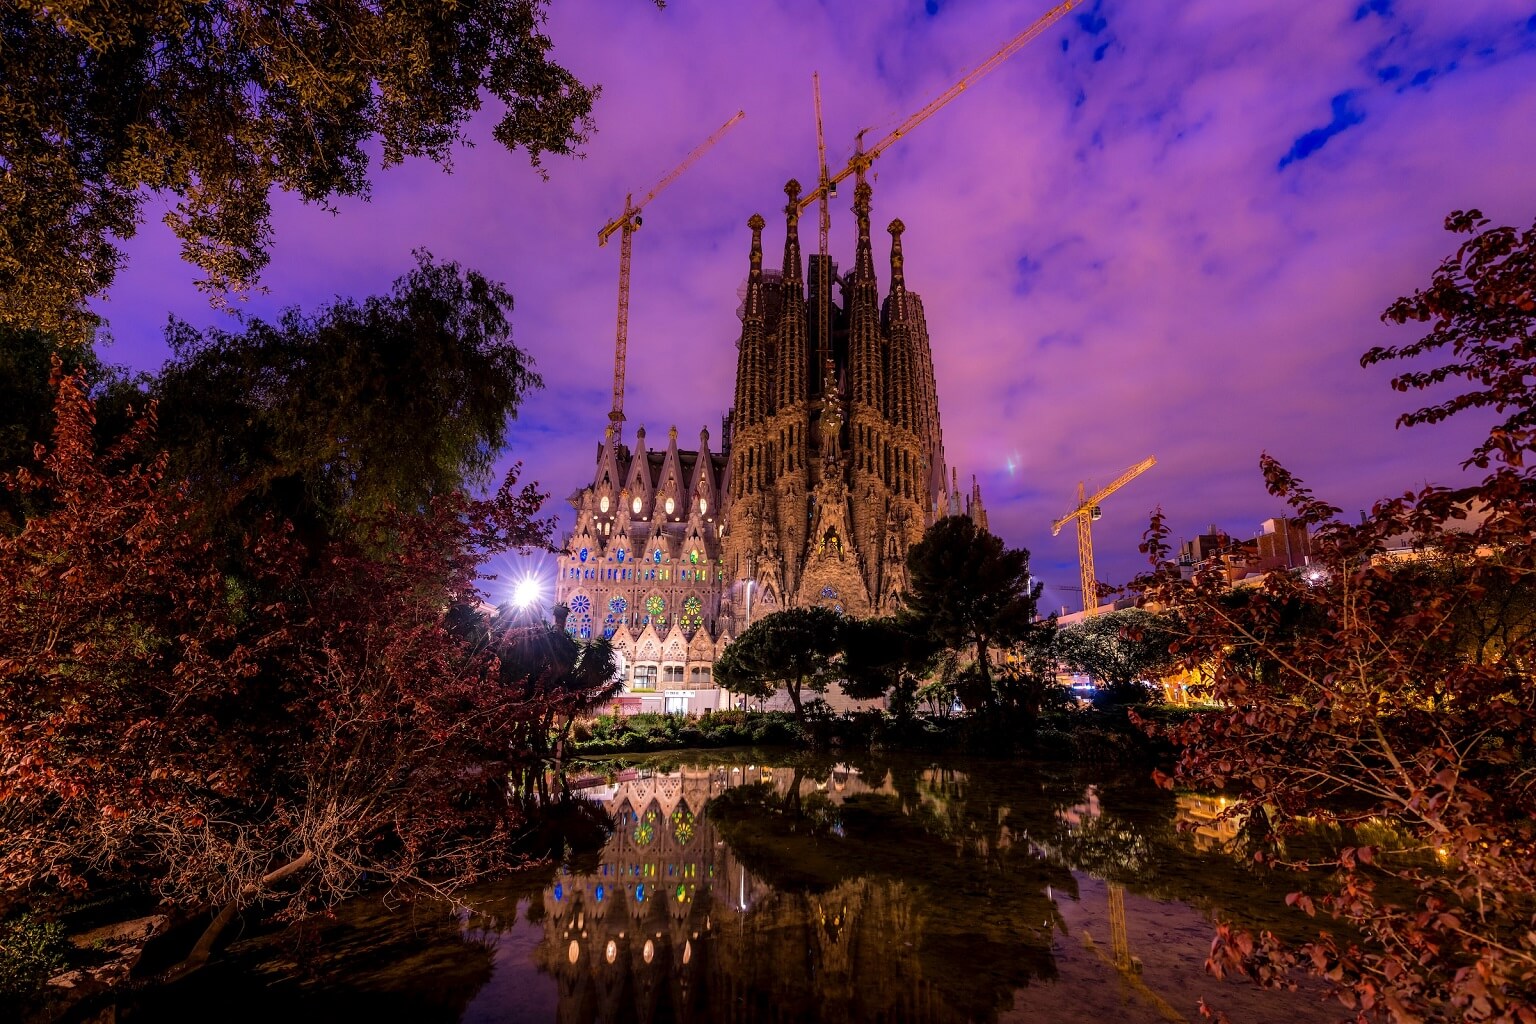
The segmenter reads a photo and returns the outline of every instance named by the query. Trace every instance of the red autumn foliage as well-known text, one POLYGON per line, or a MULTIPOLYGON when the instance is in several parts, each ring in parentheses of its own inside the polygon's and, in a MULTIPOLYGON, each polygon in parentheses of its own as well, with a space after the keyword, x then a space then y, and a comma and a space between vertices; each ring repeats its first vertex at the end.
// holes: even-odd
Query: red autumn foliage
POLYGON ((530 487, 514 490, 512 476, 491 500, 439 496, 424 513, 385 515, 358 531, 369 543, 303 551, 277 523, 250 537, 236 567, 197 533, 188 491, 164 480, 164 459, 134 462, 152 439, 153 410, 113 449, 99 453, 91 437, 92 409, 79 378, 58 381, 56 433, 37 470, 20 472, 6 484, 46 497, 49 510, 0 542, 0 907, 64 896, 104 880, 124 879, 150 886, 168 902, 190 908, 225 908, 218 921, 255 902, 280 898, 293 916, 329 905, 357 891, 365 877, 402 886, 449 890, 517 859, 510 842, 523 815, 507 777, 528 764, 527 745, 509 741, 548 719, 550 680, 569 670, 568 651, 521 658, 510 672, 473 625, 478 565, 490 552, 547 545, 550 525, 535 518, 542 497, 530 487))
POLYGON ((1203 671, 1209 696, 1223 706, 1169 732, 1182 751, 1171 784, 1224 788, 1241 796, 1229 813, 1245 819, 1260 865, 1309 873, 1306 888, 1287 902, 1321 924, 1315 941, 1293 948, 1271 935, 1220 927, 1208 966, 1282 986, 1304 971, 1326 978, 1355 1020, 1536 1022, 1536 495, 1536 403, 1529 388, 1536 365, 1536 230, 1492 229, 1474 212, 1452 215, 1446 227, 1472 235, 1426 289, 1391 306, 1387 319, 1428 324, 1432 333, 1411 347, 1373 350, 1365 363, 1447 350, 1443 369, 1405 372, 1392 383, 1405 392, 1459 379, 1475 385, 1467 394, 1403 416, 1402 424, 1434 422, 1464 409, 1491 409, 1505 416, 1465 464, 1491 470, 1481 482, 1459 488, 1431 487, 1378 503, 1363 523, 1349 526, 1272 458, 1261 461, 1268 488, 1317 531, 1313 572, 1271 575, 1260 588, 1231 593, 1214 574, 1183 581, 1166 563, 1169 530, 1158 515, 1143 545, 1157 569, 1137 582, 1147 598, 1175 610, 1182 629, 1172 646, 1187 667, 1203 671), (1337 853, 1308 860, 1299 852, 1320 826, 1340 829, 1346 844, 1337 853))

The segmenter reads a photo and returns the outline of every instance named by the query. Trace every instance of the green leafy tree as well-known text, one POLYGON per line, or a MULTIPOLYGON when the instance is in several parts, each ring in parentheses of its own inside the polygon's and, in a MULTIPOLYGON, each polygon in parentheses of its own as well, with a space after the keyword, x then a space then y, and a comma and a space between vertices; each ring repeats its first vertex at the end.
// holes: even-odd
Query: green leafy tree
POLYGON ((798 720, 805 725, 804 692, 823 693, 841 676, 843 617, 829 609, 817 606, 785 609, 761 617, 730 644, 715 667, 716 678, 727 690, 764 700, 782 686, 787 692, 798 720))
POLYGON ((968 516, 949 516, 936 521, 908 554, 909 591, 906 596, 907 609, 940 646, 955 655, 968 651, 975 657, 973 670, 959 674, 959 694, 966 707, 974 710, 993 706, 997 701, 991 655, 1023 642, 1038 628, 1034 622, 1041 585, 1030 586, 1028 551, 1005 547, 1000 537, 978 528, 968 516))
POLYGON ((1060 629, 1056 637, 1058 657, 1072 671, 1083 673, 1105 686, 1111 699, 1124 704, 1144 700, 1151 694, 1143 682, 1154 680, 1173 668, 1177 659, 1169 649, 1177 637, 1166 618, 1142 609, 1131 608, 1094 615, 1060 629))
POLYGON ((192 482, 200 497, 238 528, 268 513, 290 521, 306 536, 324 537, 388 508, 422 509, 433 496, 484 483, 507 438, 507 424, 527 390, 541 382, 511 338, 511 296, 502 285, 451 262, 439 263, 418 251, 416 268, 396 281, 388 295, 336 302, 311 315, 289 308, 275 324, 254 319, 236 334, 214 329, 200 333, 185 323, 173 322, 168 333, 175 355, 152 386, 161 408, 160 440, 171 453, 171 471, 192 482))
POLYGON ((492 137, 508 149, 524 148, 536 166, 545 154, 570 154, 585 141, 596 91, 550 59, 553 42, 543 31, 547 0, 362 0, 352 3, 131 0, 119 3, 20 0, 0 12, 0 239, 0 321, 52 330, 81 323, 84 300, 109 286, 122 259, 120 244, 134 235, 144 201, 157 194, 174 202, 166 220, 181 241, 183 256, 207 274, 203 285, 217 294, 250 289, 265 265, 272 233, 270 195, 275 188, 315 204, 368 195, 370 152, 378 152, 385 168, 414 156, 445 165, 488 95, 500 109, 492 137))
POLYGON ((1402 416, 1400 426, 1437 422, 1469 409, 1501 415, 1463 466, 1488 470, 1480 482, 1456 488, 1431 486, 1377 503, 1362 523, 1350 523, 1269 456, 1260 459, 1267 486, 1313 528, 1315 573, 1275 573, 1235 602, 1214 573, 1185 580, 1166 565, 1169 532, 1161 516, 1154 517, 1145 546, 1157 569, 1137 584, 1150 598, 1178 610, 1179 656, 1208 680, 1208 693, 1224 707, 1168 731, 1181 750, 1174 778, 1186 785, 1223 788, 1238 795, 1229 813, 1245 816, 1260 845, 1255 860, 1327 881, 1321 889, 1288 897, 1298 912, 1319 917, 1314 941, 1292 946, 1270 933, 1220 927, 1210 962, 1214 968, 1284 985, 1299 971, 1322 975, 1361 1022, 1527 1022, 1536 1017, 1536 789, 1530 782, 1536 755, 1536 648, 1519 614, 1536 596, 1536 431, 1536 231, 1493 226, 1473 210, 1448 217, 1447 229, 1468 236, 1423 289, 1392 304, 1384 319, 1425 325, 1428 333, 1409 346, 1371 349, 1363 363, 1439 356, 1439 365, 1401 373, 1392 385, 1405 393, 1459 383, 1471 388, 1402 416), (1285 841, 1319 822, 1366 834, 1325 861, 1295 859, 1285 841), (1369 836, 1383 821, 1399 834, 1390 845, 1369 836))

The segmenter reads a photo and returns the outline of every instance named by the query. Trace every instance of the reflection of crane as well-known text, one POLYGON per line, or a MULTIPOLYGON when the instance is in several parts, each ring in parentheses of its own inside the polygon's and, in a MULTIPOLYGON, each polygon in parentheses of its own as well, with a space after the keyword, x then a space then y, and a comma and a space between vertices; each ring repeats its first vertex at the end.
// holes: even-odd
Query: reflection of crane
POLYGON ((1089 616, 1097 614, 1099 591, 1094 569, 1090 522, 1101 517, 1101 502, 1157 463, 1154 455, 1131 467, 1107 486, 1089 497, 1085 497, 1085 487, 1081 481, 1078 486, 1078 504, 1073 510, 1052 524, 1052 535, 1057 536, 1064 525, 1075 519, 1076 523, 1084 612, 1089 616))
POLYGON ((826 353, 829 342, 828 308, 830 285, 828 274, 829 197, 836 194, 836 185, 854 173, 863 182, 865 172, 883 152, 1043 32, 1078 4, 1082 0, 1065 0, 1047 12, 939 95, 866 150, 862 146, 866 128, 856 135, 856 152, 844 168, 830 176, 826 163, 818 76, 812 75, 817 126, 818 164, 817 188, 799 200, 799 210, 803 211, 814 201, 820 205, 818 252, 822 266, 817 283, 821 290, 819 338, 822 354, 826 353))
POLYGON ((653 186, 638 203, 632 202, 632 193, 626 195, 624 211, 609 222, 598 233, 599 246, 605 245, 616 231, 621 237, 615 364, 612 403, 608 433, 610 440, 616 437, 623 421, 623 396, 625 376, 632 242, 632 235, 642 224, 641 212, 646 205, 690 167, 730 129, 745 116, 744 111, 739 111, 708 138, 687 155, 683 161, 653 186))

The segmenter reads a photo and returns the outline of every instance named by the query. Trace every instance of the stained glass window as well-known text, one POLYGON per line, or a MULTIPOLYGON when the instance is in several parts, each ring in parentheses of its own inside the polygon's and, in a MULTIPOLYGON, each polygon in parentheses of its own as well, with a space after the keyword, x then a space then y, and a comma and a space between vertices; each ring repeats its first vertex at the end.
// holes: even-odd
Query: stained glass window
POLYGON ((690 595, 683 600, 680 623, 684 630, 689 631, 696 630, 701 625, 702 619, 701 613, 702 609, 701 599, 695 595, 690 595))
POLYGON ((626 558, 626 550, 620 547, 617 551, 616 558, 619 563, 623 563, 626 558))
POLYGON ((570 606, 571 611, 578 614, 585 614, 591 612, 591 604, 590 600, 586 595, 578 594, 571 599, 570 606))
POLYGON ((838 597, 838 593, 834 588, 827 586, 822 589, 820 596, 824 599, 834 600, 838 597))
POLYGON ((699 553, 696 549, 690 552, 690 559, 691 563, 696 564, 699 562, 699 553))
POLYGON ((661 549, 658 548, 653 551, 653 561, 657 564, 661 564, 663 556, 661 549))
POLYGON ((664 598, 659 595, 651 595, 646 600, 645 608, 649 619, 659 628, 666 626, 666 603, 664 598))
POLYGON ((579 552, 579 559, 583 564, 588 560, 589 554, 588 548, 582 547, 579 552))
POLYGON ((608 605, 608 609, 610 613, 621 617, 627 610, 627 602, 625 598, 621 596, 617 596, 610 599, 608 605))
MULTIPOLYGON (((647 846, 654 840, 656 832, 656 826, 658 815, 655 810, 648 810, 643 815, 633 831, 633 839, 638 846, 647 846)), ((637 886, 637 896, 642 900, 643 886, 637 886)))

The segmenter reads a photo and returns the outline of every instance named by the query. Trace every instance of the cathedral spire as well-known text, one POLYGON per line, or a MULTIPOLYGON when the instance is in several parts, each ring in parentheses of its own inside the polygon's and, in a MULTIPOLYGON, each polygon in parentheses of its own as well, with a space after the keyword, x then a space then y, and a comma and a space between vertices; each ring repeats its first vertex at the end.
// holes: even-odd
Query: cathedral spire
MULTIPOLYGON (((810 393, 809 381, 810 371, 808 308, 802 282, 801 257, 798 228, 800 184, 792 178, 784 188, 788 200, 785 208, 786 230, 782 279, 782 313, 778 324, 777 362, 773 374, 777 410, 784 411, 808 400, 810 393)), ((797 468, 804 463, 804 431, 796 430, 784 438, 782 455, 786 468, 797 468)))
POLYGON ((798 286, 802 279, 800 245, 798 231, 800 184, 796 179, 790 179, 786 184, 784 190, 788 198, 785 210, 787 226, 782 274, 787 289, 792 281, 798 286))
POLYGON ((854 275, 856 281, 873 281, 875 276, 871 242, 870 221, 872 189, 867 182, 860 181, 855 190, 854 210, 856 217, 858 233, 854 275))
POLYGON ((892 319, 907 320, 906 301, 906 290, 904 276, 904 260, 901 237, 904 231, 904 223, 899 218, 891 221, 888 230, 891 236, 890 271, 890 294, 892 319))
POLYGON ((748 287, 744 312, 744 320, 756 320, 759 324, 764 320, 762 254, 762 231, 766 223, 761 215, 754 213, 748 223, 752 233, 748 287))

